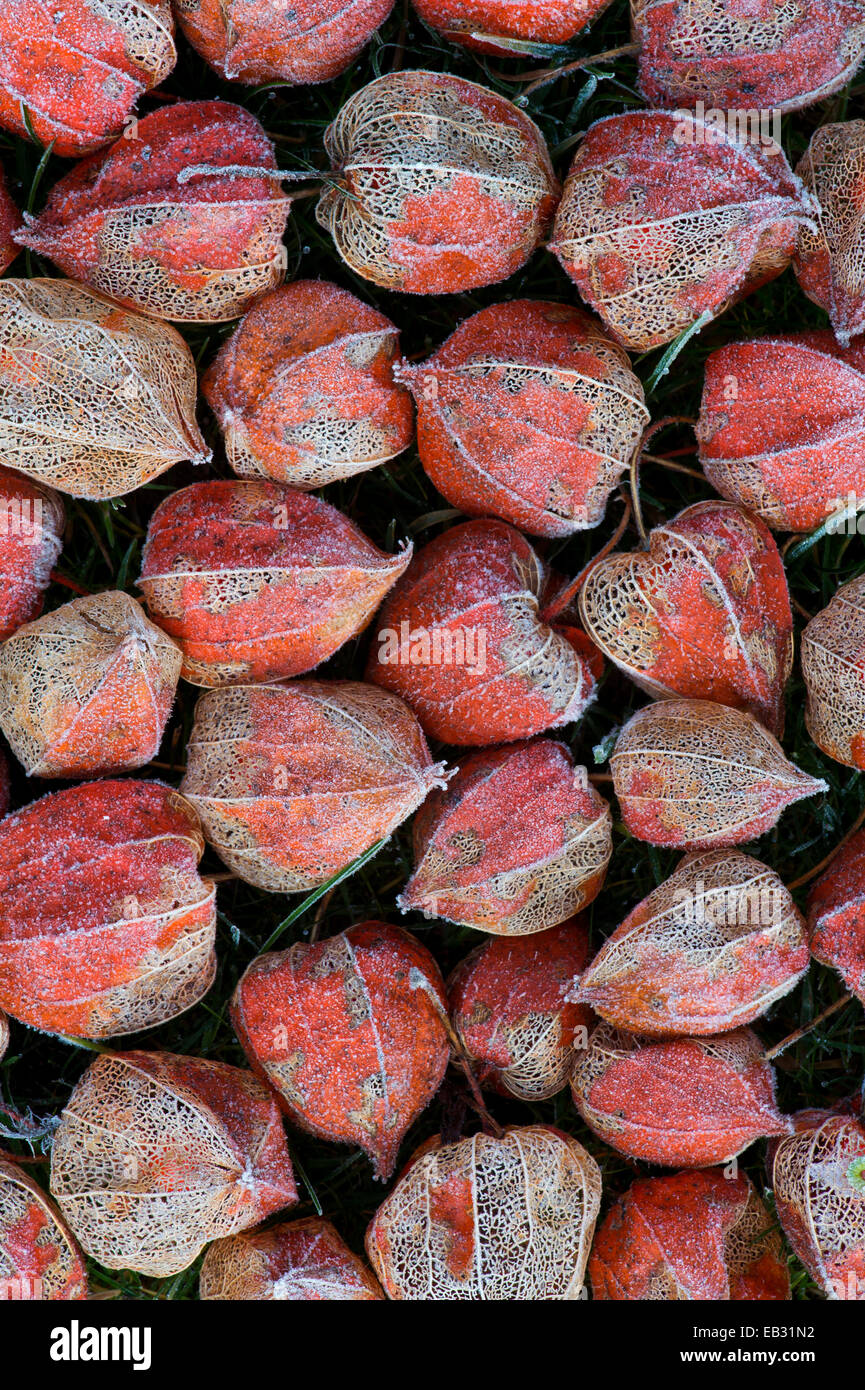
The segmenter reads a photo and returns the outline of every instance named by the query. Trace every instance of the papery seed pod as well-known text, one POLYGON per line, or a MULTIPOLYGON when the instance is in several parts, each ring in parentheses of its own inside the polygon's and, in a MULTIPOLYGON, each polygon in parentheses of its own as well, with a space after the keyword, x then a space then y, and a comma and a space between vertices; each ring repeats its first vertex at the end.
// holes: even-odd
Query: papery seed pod
POLYGON ((394 556, 381 551, 344 515, 320 499, 273 482, 205 481, 170 494, 156 509, 149 524, 139 583, 152 618, 176 641, 183 653, 182 677, 197 685, 211 686, 270 681, 311 671, 366 626, 382 599, 410 563, 411 544, 394 556))
MULTIPOLYGON (((865 56, 865 9, 859 0, 809 0, 804 4, 785 4, 780 0, 748 6, 730 0, 631 0, 634 34, 640 43, 639 89, 650 104, 671 107, 702 105, 743 116, 768 118, 769 113, 793 111, 822 100, 846 84, 865 56)), ((770 134, 764 123, 758 126, 761 143, 767 142, 770 134)))
POLYGON ((203 377, 202 390, 223 430, 227 460, 236 474, 248 478, 271 478, 307 491, 368 470, 395 457, 411 444, 414 430, 411 401, 407 391, 394 380, 393 365, 399 350, 399 332, 388 318, 336 285, 315 281, 297 281, 264 297, 247 313, 203 377))
POLYGON ((51 1191, 84 1250, 108 1269, 125 1268, 153 1277, 169 1277, 188 1267, 210 1240, 227 1237, 254 1225, 298 1200, 291 1165, 277 1106, 261 1083, 245 1070, 219 1062, 161 1052, 134 1051, 102 1054, 92 1063, 73 1090, 55 1134, 51 1154, 51 1191))
POLYGON ((19 253, 19 248, 13 239, 13 233, 20 227, 21 215, 7 189, 2 170, 0 168, 0 275, 9 266, 19 253))
POLYGON ((138 769, 156 756, 172 706, 181 667, 181 650, 157 627, 147 620, 140 605, 126 593, 110 591, 76 599, 38 620, 20 627, 0 648, 0 727, 29 776, 47 777, 89 777, 138 769))
POLYGON ((642 352, 667 343, 705 314, 713 318, 739 297, 778 275, 790 261, 800 224, 815 213, 814 204, 776 146, 770 152, 687 112, 634 111, 604 118, 589 126, 567 176, 550 246, 582 295, 624 347, 642 352))
POLYGON ((804 921, 779 877, 760 862, 735 850, 717 850, 684 858, 670 878, 653 890, 610 935, 584 974, 575 996, 617 1027, 648 1036, 703 1035, 725 1032, 753 1021, 797 984, 809 967, 809 953, 804 921))
POLYGON ((4 1014, 0 1011, 0 1059, 1 1061, 8 1048, 10 1037, 10 1033, 8 1020, 4 1014))
POLYGON ((623 1301, 731 1301, 790 1300, 791 1290, 784 1250, 771 1218, 749 1179, 741 1172, 729 1177, 721 1169, 701 1172, 686 1172, 637 1181, 617 1201, 598 1231, 589 1263, 593 1299, 623 1301))
POLYGON ((162 82, 176 63, 170 0, 74 0, 59 9, 47 0, 4 0, 0 10, 0 125, 25 138, 32 134, 44 147, 52 143, 55 155, 74 157, 93 151, 121 134, 141 94, 162 82))
POLYGON ((128 780, 82 784, 48 795, 0 821, 0 1006, 13 1018, 44 1031, 94 1038, 117 1036, 162 1024, 193 1006, 208 991, 215 974, 215 887, 200 878, 197 867, 204 845, 195 811, 177 792, 157 782, 128 780))
POLYGON ((787 760, 778 741, 749 713, 701 700, 667 700, 641 709, 623 726, 610 761, 614 787, 627 829, 637 838, 661 846, 694 850, 729 847, 754 839, 774 827, 784 809, 799 800, 826 790, 826 782, 809 776, 787 760))
POLYGON ((0 466, 0 640, 6 639, 24 623, 36 618, 42 610, 43 594, 61 550, 65 516, 63 504, 58 494, 0 466))
POLYGON ((0 462, 28 476, 77 497, 99 500, 121 496, 153 480, 178 461, 206 462, 210 456, 195 422, 196 378, 193 356, 181 336, 171 327, 120 309, 106 298, 67 280, 0 280, 0 462))
POLYGON ((367 920, 332 938, 310 944, 299 942, 285 951, 258 956, 244 974, 232 1000, 231 1015, 236 1032, 254 1069, 271 1085, 289 1116, 304 1129, 327 1140, 360 1146, 372 1161, 376 1178, 389 1178, 406 1131, 437 1092, 450 1057, 444 984, 432 955, 404 929, 367 920))
POLYGON ((789 1120, 776 1109, 774 1068, 763 1059, 762 1045, 751 1029, 743 1028, 718 1036, 653 1041, 616 1030, 613 1026, 602 1022, 591 1035, 587 1051, 577 1053, 571 1083, 574 1102, 587 1125, 603 1141, 627 1156, 663 1166, 700 1168, 727 1163, 759 1138, 790 1133, 789 1120))
POLYGON ((448 999, 453 1026, 480 1084, 531 1102, 548 1099, 567 1085, 577 1048, 585 1045, 591 1020, 590 1010, 569 1000, 589 955, 588 930, 583 918, 574 918, 527 938, 489 940, 465 958, 448 981, 448 999))
POLYGON ((538 246, 552 216, 559 191, 542 134, 532 120, 509 101, 486 88, 449 74, 410 70, 386 74, 352 94, 325 133, 325 146, 335 170, 317 205, 316 219, 333 237, 339 255, 354 272, 387 289, 426 294, 459 292, 501 281, 520 269, 538 246))
POLYGON ((827 606, 806 625, 801 637, 801 666, 806 688, 805 722, 809 734, 822 752, 842 763, 858 769, 865 769, 865 577, 861 576, 838 588, 827 606))
POLYGON ((771 1160, 770 1173, 778 1213, 785 1235, 800 1260, 831 1301, 865 1301, 865 1126, 853 1116, 805 1116, 806 1124, 777 1145, 771 1160))
POLYGON ((448 501, 470 516, 496 515, 536 535, 562 536, 600 524, 609 496, 628 464, 648 418, 642 387, 624 353, 579 309, 553 303, 518 300, 488 307, 466 319, 426 363, 401 365, 398 375, 412 390, 418 409, 418 447, 423 468, 448 501))
POLYGON ((544 1125, 508 1128, 499 1138, 480 1133, 447 1145, 434 1138, 421 1148, 374 1216, 366 1235, 367 1254, 388 1297, 394 1300, 566 1301, 579 1299, 601 1197, 601 1173, 595 1161, 576 1140, 544 1125))
POLYGON ((808 899, 808 920, 811 936, 811 952, 818 961, 837 970, 848 989, 854 992, 865 1006, 865 829, 841 845, 829 866, 812 887, 808 899))
POLYGON ((44 209, 38 217, 25 216, 26 227, 15 240, 50 259, 66 273, 127 306, 167 320, 213 323, 239 316, 258 296, 282 282, 285 264, 283 238, 291 202, 281 191, 272 144, 257 120, 240 106, 216 101, 171 104, 141 119, 113 146, 80 162, 51 189, 44 209))
POLYGON ((568 747, 548 739, 478 753, 465 760, 445 790, 431 794, 414 823, 415 869, 397 903, 403 911, 413 910, 500 935, 517 936, 546 931, 592 901, 600 891, 612 852, 610 808, 588 780, 585 767, 575 767, 568 747))
POLYGON ((539 600, 547 582, 542 562, 525 538, 507 524, 494 521, 475 521, 449 528, 421 550, 380 610, 376 637, 371 648, 366 677, 407 699, 429 736, 459 745, 486 745, 525 738, 579 719, 594 698, 596 681, 580 634, 551 627, 539 618, 539 600))
POLYGON ((695 504, 649 533, 649 550, 607 556, 592 568, 579 592, 580 617, 589 636, 639 687, 658 700, 672 697, 701 698, 747 710, 777 734, 783 723, 783 693, 793 662, 792 616, 784 567, 772 535, 759 519, 732 504, 711 500, 695 504))
MULTIPOLYGON (((807 296, 828 312, 837 340, 846 347, 853 337, 865 331, 865 199, 861 190, 865 187, 865 121, 859 120, 818 127, 796 172, 821 206, 815 229, 801 227, 794 263, 796 277, 807 296)), ((860 56, 865 52, 865 7, 861 9, 862 42, 860 56)))
POLYGON ((276 1225, 264 1231, 247 1232, 215 1241, 207 1250, 201 1268, 199 1291, 201 1301, 379 1301, 385 1298, 379 1284, 365 1263, 348 1248, 330 1222, 316 1217, 276 1225))
POLYGON ((210 692, 198 701, 187 751, 187 768, 181 788, 200 814, 206 838, 226 865, 246 881, 273 892, 296 892, 318 887, 389 835, 417 808, 433 788, 444 784, 445 764, 433 764, 421 729, 409 708, 394 696, 364 683, 299 681, 270 686, 250 686, 210 692))
POLYGON ((447 40, 480 52, 508 57, 537 52, 539 46, 567 44, 608 7, 609 0, 517 0, 516 4, 508 0, 413 0, 415 10, 425 25, 437 31, 447 40))
POLYGON ((704 389, 696 430, 701 465, 712 486, 725 497, 756 512, 772 529, 808 532, 854 498, 865 499, 865 346, 842 350, 828 331, 726 345, 710 354, 706 361, 704 389))
POLYGON ((174 0, 178 21, 191 46, 225 79, 252 85, 277 83, 314 84, 326 82, 342 73, 364 48, 391 11, 394 0, 292 0, 292 4, 275 4, 270 0, 174 0))
POLYGON ((87 1277, 83 1259, 70 1230, 39 1185, 18 1164, 0 1154, 0 1295, 4 1300, 25 1301, 79 1301, 87 1298, 87 1277))

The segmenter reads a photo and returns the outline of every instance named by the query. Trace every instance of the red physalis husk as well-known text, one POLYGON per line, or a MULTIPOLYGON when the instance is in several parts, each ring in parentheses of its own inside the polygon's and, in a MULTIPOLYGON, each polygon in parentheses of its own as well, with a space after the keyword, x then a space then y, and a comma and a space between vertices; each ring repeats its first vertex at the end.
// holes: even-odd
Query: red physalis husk
POLYGON ((753 1021, 796 985, 808 969, 810 957, 804 920, 779 877, 759 861, 734 850, 717 850, 684 858, 670 878, 653 890, 612 933, 587 969, 574 997, 588 1004, 607 1021, 626 1030, 650 1036, 703 1035, 725 1032, 753 1021))
MULTIPOLYGON (((800 230, 794 265, 796 276, 808 297, 827 311, 836 337, 842 345, 849 345, 851 338, 865 331, 865 126, 863 119, 818 127, 796 171, 805 186, 818 200, 821 210, 814 229, 805 226, 800 230)), ((865 7, 860 11, 862 32, 865 37, 865 7)))
POLYGON ((43 777, 90 777, 138 769, 156 756, 175 696, 182 660, 179 648, 145 616, 140 604, 123 592, 110 591, 76 599, 19 629, 0 648, 0 727, 28 774, 43 777))
POLYGON ((382 1301, 385 1295, 366 1263, 351 1251, 330 1222, 316 1216, 282 1224, 263 1230, 247 1232, 215 1241, 207 1250, 201 1267, 199 1297, 203 1301, 382 1301))
POLYGON ((178 0, 177 17, 183 33, 193 47, 225 79, 251 85, 296 83, 306 85, 327 82, 342 73, 363 49, 392 10, 393 0, 295 0, 279 5, 270 0, 178 0))
POLYGON ((647 551, 609 555, 593 567, 579 593, 580 617, 589 637, 641 688, 658 700, 673 697, 702 698, 748 710, 776 734, 782 726, 784 688, 793 665, 792 613, 783 563, 771 533, 758 518, 727 502, 710 500, 695 504, 649 533, 647 551))
POLYGON ((62 1114, 51 1151, 51 1191, 84 1250, 106 1268, 130 1269, 151 1277, 170 1277, 190 1265, 209 1241, 243 1231, 298 1200, 279 1110, 265 1087, 250 1072, 219 1062, 161 1052, 130 1051, 99 1055, 77 1083, 62 1114))
POLYGON ((591 902, 601 889, 612 852, 612 818, 607 804, 589 781, 585 767, 575 767, 570 751, 563 743, 542 739, 477 753, 464 760, 445 790, 432 793, 413 823, 415 869, 397 903, 404 912, 411 910, 504 936, 518 936, 545 931, 591 902))
POLYGON ((387 837, 419 806, 433 788, 444 786, 445 764, 433 763, 420 726, 406 703, 376 687, 358 682, 305 680, 268 686, 250 686, 214 691, 199 699, 187 748, 187 769, 181 788, 200 814, 206 838, 229 868, 246 881, 273 892, 303 892, 321 885, 387 837))
POLYGON ((154 512, 148 528, 139 583, 151 616, 183 650, 182 677, 197 685, 209 687, 271 681, 306 673, 326 660, 367 625, 384 596, 407 567, 413 550, 410 544, 394 556, 380 551, 347 517, 317 497, 268 481, 214 481, 195 484, 170 494, 154 512))
POLYGON ((11 1017, 41 1030, 93 1038, 117 1036, 162 1024, 193 1006, 208 991, 215 975, 215 887, 199 876, 197 865, 205 845, 195 811, 177 792, 157 782, 128 780, 82 784, 48 795, 0 821, 0 1005, 11 1017))
POLYGON ((43 147, 53 143, 53 153, 66 157, 83 156, 119 136, 142 93, 158 85, 173 70, 176 60, 170 0, 79 0, 59 8, 48 0, 4 0, 0 8, 0 125, 25 138, 33 134, 43 147))
POLYGON ((423 547, 382 607, 367 669, 367 678, 394 691, 409 702, 429 736, 457 745, 486 745, 525 738, 579 719, 595 696, 596 677, 589 663, 585 635, 547 625, 539 615, 539 601, 545 590, 546 574, 542 561, 522 534, 502 522, 481 520, 454 526, 423 547))
POLYGON ((9 266, 19 253, 19 248, 13 238, 13 233, 19 228, 21 221, 21 214, 8 191, 2 169, 0 167, 0 275, 9 266))
POLYGON ((865 1127, 860 1119, 848 1115, 808 1112, 792 1117, 796 1130, 776 1146, 770 1157, 770 1176, 778 1213, 785 1235, 797 1256, 831 1301, 862 1301, 865 1297, 865 1127))
POLYGON ((169 325, 123 310, 107 298, 69 280, 38 278, 0 280, 0 462, 76 497, 100 500, 119 497, 151 481, 179 461, 206 462, 210 457, 195 421, 197 383, 194 359, 184 339, 169 325))
POLYGON ((0 1289, 4 1300, 25 1301, 78 1301, 87 1299, 87 1276, 82 1255, 69 1228, 35 1180, 9 1157, 0 1154, 0 1289))
POLYGON ((673 107, 702 105, 716 109, 726 122, 730 113, 740 120, 740 128, 766 143, 771 133, 764 123, 772 112, 793 111, 822 100, 846 84, 865 56, 865 9, 859 0, 809 0, 804 4, 743 4, 736 0, 631 0, 634 35, 640 41, 639 88, 651 105, 673 107), (745 117, 755 120, 756 128, 742 123, 745 117))
POLYGON ((399 331, 389 319, 337 285, 316 281, 297 281, 265 296, 249 311, 202 378, 202 390, 223 430, 227 460, 235 473, 246 478, 271 478, 307 491, 368 470, 397 456, 410 445, 414 434, 412 405, 408 392, 394 380, 393 365, 399 353, 399 331))
POLYGON ((602 1022, 591 1035, 587 1051, 577 1053, 571 1084, 574 1102, 588 1127, 607 1144, 627 1156, 663 1166, 700 1168, 728 1162, 759 1138, 790 1133, 789 1119, 776 1109, 774 1068, 763 1059, 763 1046, 751 1029, 743 1028, 717 1036, 680 1038, 658 1041, 622 1032, 602 1022))
POLYGON ((773 529, 808 532, 849 502, 851 496, 865 500, 865 345, 842 350, 828 330, 731 344, 708 355, 697 433, 702 467, 711 484, 727 498, 754 511, 773 529))
POLYGON ((841 847, 828 868, 817 880, 809 894, 807 910, 812 954, 818 961, 837 970, 847 987, 865 1004, 865 830, 861 830, 841 847))
POLYGON ((814 214, 815 206, 776 145, 769 150, 711 126, 691 112, 635 111, 604 118, 591 125, 581 142, 567 178, 550 245, 587 303, 597 311, 617 341, 626 347, 644 352, 671 340, 705 314, 715 317, 735 300, 778 275, 790 261, 800 224, 814 214))
POLYGON ((65 516, 63 504, 58 494, 29 480, 21 475, 0 467, 0 640, 6 639, 24 623, 36 618, 42 610, 43 595, 61 550, 65 516))
POLYGON ((421 1148, 371 1221, 366 1237, 367 1253, 388 1297, 394 1300, 562 1301, 579 1299, 601 1197, 601 1172, 591 1155, 573 1138, 545 1125, 507 1128, 500 1138, 481 1133, 449 1144, 434 1138, 421 1148))
POLYGON ((751 714, 704 700, 668 700, 642 708, 627 723, 619 736, 610 762, 614 785, 626 828, 637 838, 659 846, 694 850, 729 847, 754 839, 774 827, 784 809, 799 800, 826 790, 826 783, 804 773, 786 758, 780 744, 751 714))
POLYGON ((335 170, 318 203, 316 219, 333 237, 339 255, 354 272, 385 288, 426 294, 458 292, 502 281, 522 267, 540 243, 551 220, 559 191, 542 134, 532 120, 509 101, 486 88, 450 74, 420 71, 389 72, 351 95, 325 133, 325 147, 335 170))
POLYGON ((326 1140, 360 1146, 372 1162, 376 1178, 389 1179, 405 1132, 437 1093, 450 1057, 444 984, 432 954, 405 930, 377 921, 364 921, 329 939, 311 944, 299 942, 285 951, 257 956, 242 978, 232 1000, 231 1015, 237 1035, 254 1069, 276 1090, 283 1109, 299 1126, 326 1140))
POLYGON ((538 45, 562 45, 570 42, 594 19, 608 7, 610 0, 515 0, 435 0, 413 0, 415 10, 425 25, 437 31, 447 40, 479 52, 512 58, 522 53, 534 51, 538 45))
POLYGON ((805 722, 809 734, 822 752, 842 763, 858 769, 865 769, 865 577, 861 576, 840 587, 827 606, 806 625, 801 637, 801 666, 806 688, 805 722))
POLYGON ((291 207, 277 178, 274 148, 258 121, 243 108, 226 102, 206 101, 169 105, 143 118, 108 150, 81 161, 53 187, 39 217, 25 217, 26 229, 15 236, 18 242, 53 260, 69 277, 82 281, 127 306, 161 318, 194 322, 215 322, 238 317, 258 296, 282 282, 286 260, 282 240, 291 207))
POLYGON ((533 534, 556 537, 595 526, 603 519, 608 497, 625 471, 648 419, 642 387, 625 353, 604 334, 592 319, 576 308, 555 303, 517 300, 486 308, 466 319, 426 363, 400 365, 397 376, 410 387, 418 409, 418 449, 424 470, 448 501, 470 516, 496 515, 533 534))
POLYGON ((588 927, 580 916, 529 937, 488 940, 463 960, 448 981, 448 998, 453 1027, 481 1085, 532 1102, 548 1099, 566 1087, 572 1068, 576 1050, 586 1045, 591 1019, 590 1010, 570 999, 589 954, 588 927))
POLYGON ((765 1206, 745 1173, 730 1175, 719 1169, 700 1172, 685 1172, 636 1181, 616 1202, 597 1233, 589 1263, 593 1299, 604 1301, 750 1301, 791 1299, 790 1280, 783 1246, 765 1206))

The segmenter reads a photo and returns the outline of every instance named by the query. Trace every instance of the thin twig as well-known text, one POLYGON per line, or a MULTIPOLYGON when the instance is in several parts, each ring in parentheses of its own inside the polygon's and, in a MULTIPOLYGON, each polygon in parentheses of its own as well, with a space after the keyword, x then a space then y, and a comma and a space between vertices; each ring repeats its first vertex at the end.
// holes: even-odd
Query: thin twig
POLYGON ((563 66, 549 68, 520 73, 505 79, 514 83, 529 82, 521 96, 527 96, 539 88, 558 78, 597 64, 610 62, 618 57, 637 53, 640 47, 639 43, 630 43, 601 53, 581 58, 563 66))
POLYGON ((843 837, 836 845, 830 853, 826 856, 815 866, 795 880, 786 886, 791 890, 806 884, 819 874, 831 863, 839 852, 857 832, 862 826, 865 821, 865 806, 843 837))
POLYGON ((618 543, 626 529, 631 517, 631 504, 626 496, 624 513, 613 535, 575 578, 568 582, 544 608, 541 613, 542 620, 550 624, 568 605, 579 591, 591 571, 618 543))
POLYGON ((806 1025, 798 1029, 772 1048, 764 1052, 764 1060, 772 1061, 793 1045, 808 1035, 825 1020, 840 1010, 854 998, 853 993, 847 993, 830 1005, 806 1025))

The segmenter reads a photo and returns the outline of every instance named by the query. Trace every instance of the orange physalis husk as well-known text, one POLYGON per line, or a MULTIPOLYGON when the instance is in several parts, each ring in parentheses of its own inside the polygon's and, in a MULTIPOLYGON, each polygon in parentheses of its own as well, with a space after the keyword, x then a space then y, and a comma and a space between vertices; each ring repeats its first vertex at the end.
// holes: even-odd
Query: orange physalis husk
POLYGON ((76 497, 98 500, 119 497, 151 481, 179 461, 206 462, 210 457, 195 421, 197 383, 194 359, 182 336, 168 325, 122 309, 103 296, 70 281, 37 278, 0 280, 0 463, 76 497))
POLYGON ((850 767, 865 769, 865 576, 861 576, 838 588, 827 606, 806 625, 801 638, 801 666, 806 688, 805 722, 808 733, 823 753, 850 767))
POLYGON ((215 973, 215 887, 199 876, 197 865, 205 846, 195 811, 177 792, 157 782, 129 780, 82 784, 46 796, 0 821, 0 1006, 13 1018, 44 1031, 93 1038, 117 1036, 160 1025, 192 1007, 210 989, 215 973))
POLYGON ((579 719, 595 696, 596 680, 586 652, 584 635, 550 626, 540 618, 540 599, 547 585, 544 565, 527 540, 504 522, 478 520, 450 528, 421 550, 381 608, 366 677, 398 693, 411 705, 428 735, 455 745, 485 745, 522 739, 579 719))
POLYGON ((63 1112, 51 1151, 51 1191, 84 1250, 106 1268, 125 1268, 156 1278, 175 1275, 192 1263, 209 1241, 234 1235, 297 1201, 297 1192, 278 1108, 264 1086, 247 1071, 219 1062, 161 1052, 131 1051, 99 1055, 77 1083, 63 1112))
POLYGON ((200 814, 206 838, 226 865, 246 881, 273 892, 301 892, 320 886, 393 832, 419 806, 433 788, 445 785, 445 764, 432 762, 420 725, 406 704, 376 687, 358 682, 305 680, 268 686, 237 687, 210 692, 196 704, 195 721, 187 747, 187 768, 181 789, 200 814))
POLYGON ((790 1122, 776 1109, 774 1068, 763 1059, 763 1046, 752 1030, 744 1028, 716 1036, 657 1041, 622 1032, 602 1022, 590 1037, 588 1049, 577 1053, 571 1084, 574 1102, 587 1125, 602 1140, 626 1156, 663 1166, 700 1168, 728 1162, 759 1138, 790 1133, 790 1122))
POLYGON ((567 44, 608 7, 610 0, 513 0, 413 0, 415 10, 424 24, 437 31, 447 40, 479 52, 512 58, 524 52, 532 52, 539 46, 567 44))
POLYGON ((68 1227, 40 1187, 21 1167, 6 1156, 0 1155, 0 1299, 19 1301, 79 1301, 87 1298, 87 1278, 83 1258, 68 1227))
POLYGON ((235 473, 246 478, 271 478, 307 491, 362 472, 393 459, 411 444, 414 432, 412 406, 408 392, 394 380, 393 367, 399 351, 399 332, 391 321, 347 291, 327 282, 297 281, 265 296, 247 313, 203 377, 202 390, 223 431, 228 462, 235 473))
POLYGON ((381 1301, 385 1295, 366 1264, 349 1249, 330 1222, 316 1216, 280 1224, 266 1230, 247 1232, 215 1241, 207 1250, 201 1267, 199 1296, 202 1301, 381 1301))
POLYGON ((749 129, 766 144, 770 133, 765 123, 772 113, 793 111, 825 99, 848 82, 865 56, 865 9, 859 0, 809 0, 803 4, 785 4, 777 0, 753 4, 732 0, 631 0, 634 34, 640 43, 639 88, 651 105, 670 107, 702 105, 739 118, 750 117, 763 123, 749 129))
POLYGON ((448 982, 449 1007, 454 1028, 481 1086, 531 1102, 549 1099, 567 1085, 577 1048, 586 1045, 591 1018, 588 1008, 569 1001, 589 954, 588 930, 583 918, 574 918, 530 937, 488 940, 460 963, 448 982))
POLYGON ((809 532, 849 502, 851 496, 865 500, 865 345, 842 350, 828 330, 785 337, 730 344, 711 353, 706 361, 704 387, 697 427, 701 465, 712 486, 727 498, 754 511, 773 529, 809 532))
POLYGON ((775 826, 783 810, 793 803, 826 790, 825 781, 808 776, 786 758, 778 741, 749 713, 701 700, 668 700, 640 709, 623 728, 610 761, 613 780, 626 828, 634 837, 659 846, 694 850, 730 847, 756 838, 775 826))
POLYGON ((588 780, 585 767, 575 768, 569 748, 559 742, 544 739, 477 753, 464 760, 445 790, 432 794, 413 823, 415 869, 397 903, 404 912, 412 910, 503 936, 519 936, 545 931, 590 903, 601 889, 612 852, 612 819, 608 805, 588 780))
POLYGON ((374 1216, 366 1235, 367 1254, 388 1297, 393 1300, 558 1301, 579 1300, 601 1198, 601 1172, 593 1158, 576 1140, 546 1125, 507 1128, 500 1138, 481 1133, 449 1144, 434 1138, 421 1148, 374 1216))
POLYGON ((727 502, 704 500, 650 531, 647 551, 612 554, 594 565, 579 593, 580 617, 588 635, 639 687, 658 700, 672 697, 703 698, 750 711, 776 734, 783 722, 783 693, 793 662, 792 616, 784 566, 771 533, 758 518, 727 502))
POLYGON ((48 0, 4 0, 0 8, 0 126, 26 138, 32 133, 45 146, 53 142, 53 153, 67 158, 83 155, 118 137, 142 94, 162 82, 175 66, 174 24, 169 0, 75 0, 60 7, 48 0))
POLYGON ((291 83, 307 85, 326 82, 340 75, 364 48, 391 11, 394 0, 293 0, 278 5, 271 0, 175 0, 178 22, 189 43, 225 79, 250 85, 291 83))
POLYGON ((42 610, 43 595, 61 550, 65 516, 63 504, 58 494, 33 482, 19 474, 0 467, 0 640, 6 639, 23 624, 36 618, 42 610))
POLYGON ((812 953, 818 961, 837 970, 847 987, 865 1004, 865 830, 861 830, 842 846, 828 868, 817 880, 809 894, 807 910, 812 953))
MULTIPOLYGON (((851 339, 865 330, 865 150, 865 120, 819 126, 795 172, 818 201, 820 208, 815 231, 806 226, 800 230, 794 265, 796 276, 808 297, 828 312, 834 333, 841 344, 847 346, 851 339)), ((863 41, 861 46, 865 51, 865 8, 861 9, 863 41)))
POLYGON ((385 288, 423 294, 453 293, 499 282, 520 269, 540 243, 552 217, 559 191, 544 139, 535 123, 512 103, 488 89, 456 76, 420 70, 388 73, 352 94, 325 133, 325 147, 335 170, 318 203, 316 219, 332 235, 339 255, 354 272, 385 288))
POLYGON ((808 969, 810 957, 804 920, 779 877, 762 863, 736 850, 717 850, 684 858, 670 878, 653 890, 609 936, 581 979, 575 998, 589 1005, 607 1021, 625 1030, 651 1036, 704 1035, 725 1032, 753 1021, 796 985, 808 969))
POLYGON ((2 170, 0 168, 0 275, 9 266, 19 253, 19 248, 13 239, 13 233, 20 227, 21 215, 7 189, 2 170))
POLYGON ((182 660, 179 648, 146 618, 140 604, 123 592, 110 591, 75 599, 43 617, 18 629, 0 648, 0 727, 28 775, 43 777, 89 777, 138 769, 156 756, 175 695, 182 660))
POLYGON ((770 1160, 770 1176, 781 1226, 793 1250, 831 1301, 865 1301, 865 1125, 853 1116, 818 1114, 802 1115, 803 1124, 776 1146, 770 1160))
POLYGON ((618 1199, 598 1231, 588 1265, 594 1301, 750 1301, 791 1299, 790 1279, 782 1242, 760 1197, 745 1173, 727 1176, 722 1169, 674 1174, 637 1181, 618 1199))
POLYGON ((595 526, 602 520, 609 496, 627 467, 649 417, 641 385, 625 353, 581 310, 556 303, 516 300, 485 308, 464 321, 430 359, 417 365, 401 364, 397 376, 411 388, 418 409, 418 446, 421 463, 436 487, 456 507, 471 516, 496 515, 533 534, 558 537, 595 526))
POLYGON ((226 102, 206 101, 172 104, 143 118, 113 146, 80 162, 54 186, 39 217, 25 217, 26 227, 15 240, 50 259, 71 277, 87 284, 127 306, 164 319, 211 323, 238 317, 258 296, 282 282, 286 262, 282 240, 291 204, 281 190, 273 147, 258 121, 243 108, 226 102))
POLYGON ((584 298, 623 346, 643 352, 668 342, 706 314, 714 318, 738 298, 778 275, 789 263, 801 222, 814 215, 815 205, 778 148, 749 144, 687 112, 636 111, 605 117, 588 128, 572 164, 556 218, 550 246, 584 298))
POLYGON ((139 581, 150 615, 183 650, 182 677, 197 685, 209 687, 271 681, 312 671, 364 628, 411 559, 411 544, 394 556, 378 550, 348 518, 321 499, 274 482, 205 481, 170 494, 153 513, 148 529, 139 581))
POLYGON ((257 957, 241 979, 232 1002, 230 1017, 253 1069, 276 1091, 283 1110, 300 1126, 322 1139, 359 1146, 371 1158, 376 1178, 390 1178, 404 1134, 439 1089, 450 1057, 444 984, 433 956, 408 931, 377 921, 365 921, 323 942, 297 943, 285 951, 257 957))

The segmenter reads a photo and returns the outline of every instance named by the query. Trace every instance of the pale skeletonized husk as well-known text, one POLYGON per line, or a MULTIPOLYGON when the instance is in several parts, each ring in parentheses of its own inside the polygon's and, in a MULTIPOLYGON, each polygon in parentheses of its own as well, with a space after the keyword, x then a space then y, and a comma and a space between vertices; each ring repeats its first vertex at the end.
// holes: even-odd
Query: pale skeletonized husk
POLYGON ((865 1295, 865 1130, 853 1116, 814 1116, 818 1123, 799 1129, 780 1143, 774 1151, 770 1175, 782 1227, 795 1252, 831 1301, 861 1301, 865 1295))
POLYGON ((8 1048, 10 1036, 9 1023, 4 1013, 0 1012, 0 1059, 1 1061, 8 1048))
POLYGON ((366 1264, 347 1247, 331 1223, 315 1216, 271 1227, 265 1231, 248 1232, 215 1241, 206 1252, 200 1275, 200 1298, 204 1301, 248 1300, 263 1301, 381 1301, 384 1297, 382 1290, 366 1264))
POLYGON ((865 768, 865 578, 861 576, 840 587, 826 607, 807 624, 801 637, 801 665, 807 691, 805 721, 809 734, 822 752, 842 763, 855 768, 865 768))
POLYGON ((4 1298, 26 1301, 79 1301, 87 1298, 87 1280, 85 1266, 72 1234, 39 1185, 16 1163, 0 1155, 0 1285, 4 1298))
MULTIPOLYGON (((815 131, 807 151, 797 167, 797 173, 818 201, 820 210, 816 218, 816 231, 806 226, 800 230, 794 265, 801 287, 808 296, 828 312, 837 339, 844 346, 865 329, 865 207, 861 194, 865 173, 865 121, 858 120, 822 126, 815 131)), ((863 35, 865 31, 865 14, 863 10, 863 35)))

